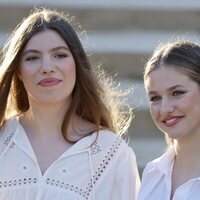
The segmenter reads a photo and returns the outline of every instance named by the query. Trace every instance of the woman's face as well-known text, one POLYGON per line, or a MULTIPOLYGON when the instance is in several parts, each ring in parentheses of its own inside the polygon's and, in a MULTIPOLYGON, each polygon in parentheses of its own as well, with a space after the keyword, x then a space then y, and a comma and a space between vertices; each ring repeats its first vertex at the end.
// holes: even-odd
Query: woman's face
POLYGON ((64 40, 56 31, 52 30, 45 30, 34 35, 28 42, 24 49, 20 62, 19 70, 18 74, 26 89, 28 94, 29 101, 30 105, 32 102, 42 104, 54 104, 61 103, 66 104, 67 101, 70 104, 72 92, 74 88, 76 77, 76 71, 75 62, 73 57, 68 46, 64 40))
POLYGON ((145 85, 147 93, 149 97, 150 105, 150 109, 151 115, 155 123, 161 131, 166 132, 170 138, 174 139, 182 139, 189 136, 189 137, 196 134, 200 134, 200 89, 197 83, 191 80, 188 76, 181 72, 176 70, 171 67, 164 66, 157 69, 149 74, 145 81, 145 85))

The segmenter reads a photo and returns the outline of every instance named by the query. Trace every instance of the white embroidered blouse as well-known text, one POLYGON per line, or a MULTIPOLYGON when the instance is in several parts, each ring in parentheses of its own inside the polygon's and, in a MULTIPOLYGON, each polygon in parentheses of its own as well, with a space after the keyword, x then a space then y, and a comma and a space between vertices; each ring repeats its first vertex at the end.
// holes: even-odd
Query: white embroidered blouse
POLYGON ((18 120, 14 118, 7 121, 0 132, 0 199, 13 200, 99 200, 135 200, 139 189, 140 184, 135 155, 131 148, 120 138, 110 131, 106 130, 100 131, 97 141, 93 144, 96 137, 95 133, 80 140, 71 147, 56 160, 52 164, 46 171, 42 174, 33 150, 24 130, 18 120))

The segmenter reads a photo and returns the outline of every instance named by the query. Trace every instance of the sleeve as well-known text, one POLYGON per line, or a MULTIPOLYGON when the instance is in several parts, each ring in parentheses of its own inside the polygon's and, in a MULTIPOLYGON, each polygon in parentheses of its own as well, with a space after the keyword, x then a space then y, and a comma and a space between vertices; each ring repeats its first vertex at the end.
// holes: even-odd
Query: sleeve
POLYGON ((140 185, 140 180, 137 166, 136 159, 135 155, 133 151, 129 146, 127 149, 126 147, 122 154, 120 154, 120 158, 118 160, 118 164, 117 166, 115 178, 113 186, 112 197, 111 199, 116 200, 136 200, 139 191, 140 185))

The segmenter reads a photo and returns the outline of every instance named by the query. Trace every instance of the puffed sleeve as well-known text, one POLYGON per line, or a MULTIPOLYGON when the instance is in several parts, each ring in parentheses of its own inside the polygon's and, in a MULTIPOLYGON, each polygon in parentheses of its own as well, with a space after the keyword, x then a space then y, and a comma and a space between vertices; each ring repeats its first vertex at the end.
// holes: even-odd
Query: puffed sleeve
POLYGON ((140 180, 137 166, 136 159, 135 155, 133 151, 130 147, 126 147, 118 160, 118 163, 116 167, 116 173, 114 183, 113 185, 112 198, 110 199, 115 200, 136 200, 139 191, 140 185, 140 180))

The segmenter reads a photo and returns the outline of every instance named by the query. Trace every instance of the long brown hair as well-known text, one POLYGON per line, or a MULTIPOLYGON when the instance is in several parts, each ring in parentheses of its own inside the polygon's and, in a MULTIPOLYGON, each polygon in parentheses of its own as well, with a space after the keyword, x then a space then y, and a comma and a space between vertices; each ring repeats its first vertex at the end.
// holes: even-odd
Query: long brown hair
POLYGON ((69 109, 65 115, 62 125, 62 132, 65 139, 69 141, 66 131, 71 118, 75 113, 85 119, 95 124, 97 133, 102 128, 106 128, 119 134, 123 134, 127 129, 131 121, 132 113, 130 109, 125 109, 120 97, 117 96, 118 90, 113 89, 112 80, 104 72, 93 67, 88 57, 85 52, 73 25, 75 25, 73 17, 65 15, 61 12, 44 8, 34 9, 29 16, 18 25, 13 32, 2 50, 2 60, 0 70, 0 125, 2 126, 6 120, 11 115, 19 115, 25 112, 29 109, 29 104, 27 94, 23 84, 18 77, 16 73, 23 50, 30 38, 39 32, 49 29, 56 31, 66 42, 74 58, 76 66, 76 81, 72 96, 72 101, 69 109))

